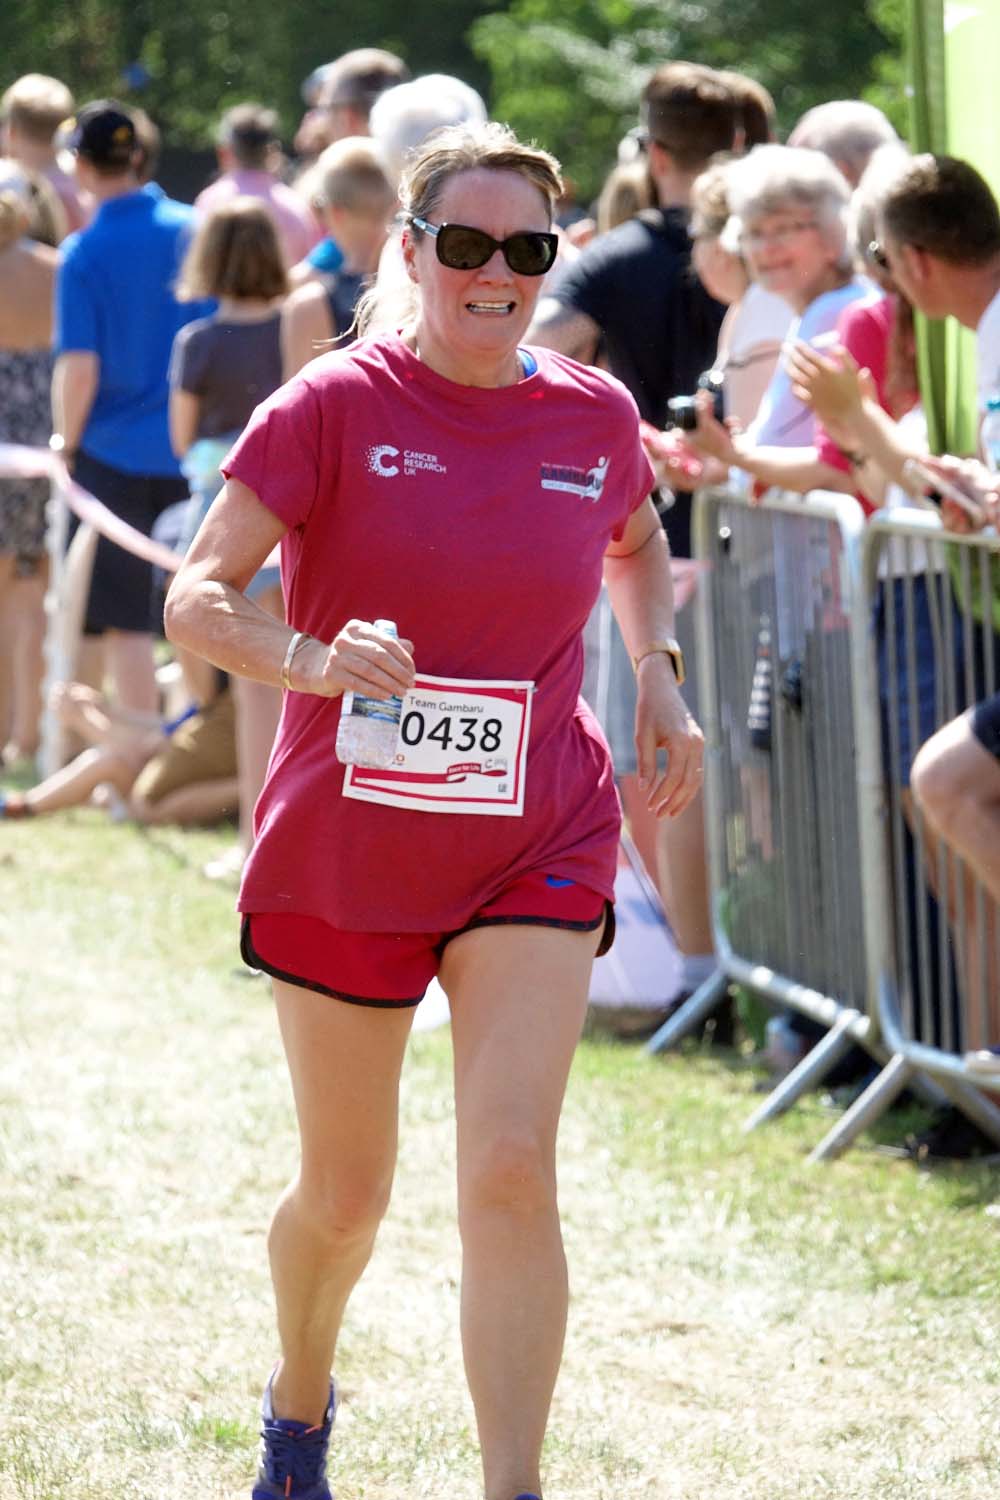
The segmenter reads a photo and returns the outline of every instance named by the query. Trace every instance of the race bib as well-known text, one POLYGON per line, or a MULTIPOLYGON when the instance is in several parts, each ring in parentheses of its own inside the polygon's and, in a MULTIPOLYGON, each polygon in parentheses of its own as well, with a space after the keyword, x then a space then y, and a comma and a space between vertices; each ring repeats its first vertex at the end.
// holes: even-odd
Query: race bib
POLYGON ((523 812, 532 682, 450 679, 419 675, 403 699, 393 768, 377 769, 350 765, 344 770, 343 795, 354 799, 431 812, 521 816, 523 812))

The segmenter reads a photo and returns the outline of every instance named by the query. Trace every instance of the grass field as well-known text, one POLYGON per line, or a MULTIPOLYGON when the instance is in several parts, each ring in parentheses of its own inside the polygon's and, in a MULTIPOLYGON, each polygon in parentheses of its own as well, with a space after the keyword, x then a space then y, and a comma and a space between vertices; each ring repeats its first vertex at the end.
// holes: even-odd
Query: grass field
MULTIPOLYGON (((270 1207, 294 1160, 291 1107, 265 982, 238 977, 232 897, 197 874, 220 836, 111 827, 90 812, 0 828, 3 1053, 0 1066, 0 1378, 6 1413, 0 1438, 0 1500, 218 1500, 249 1496, 260 1386, 275 1353, 263 1240, 270 1207)), ((754 1073, 732 1053, 649 1059, 636 1048, 585 1040, 574 1068, 561 1143, 561 1188, 574 1293, 569 1341, 551 1422, 545 1500, 985 1500, 1000 1477, 1000 1176, 979 1164, 920 1169, 865 1145, 831 1168, 807 1167, 803 1154, 828 1128, 816 1102, 749 1138, 739 1131, 753 1104, 754 1073)), ((342 1394, 334 1466, 338 1500, 471 1500, 479 1493, 477 1459, 457 1340, 459 1258, 455 1226, 449 1034, 444 1030, 414 1038, 405 1074, 403 1143, 394 1201, 372 1264, 350 1308, 338 1367, 342 1394)))

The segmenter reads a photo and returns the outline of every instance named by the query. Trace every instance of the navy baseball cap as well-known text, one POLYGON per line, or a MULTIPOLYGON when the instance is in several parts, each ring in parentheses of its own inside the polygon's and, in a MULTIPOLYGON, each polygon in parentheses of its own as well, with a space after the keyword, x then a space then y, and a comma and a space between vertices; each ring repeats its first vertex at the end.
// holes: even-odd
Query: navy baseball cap
POLYGON ((67 146, 98 166, 127 168, 131 163, 137 147, 137 140, 134 122, 123 106, 111 98, 90 103, 77 113, 67 146))

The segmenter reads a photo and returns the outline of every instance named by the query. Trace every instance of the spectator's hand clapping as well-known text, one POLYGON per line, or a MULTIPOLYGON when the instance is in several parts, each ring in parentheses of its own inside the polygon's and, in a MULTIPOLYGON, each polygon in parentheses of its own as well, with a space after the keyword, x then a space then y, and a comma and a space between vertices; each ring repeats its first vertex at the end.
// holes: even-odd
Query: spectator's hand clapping
POLYGON ((786 368, 791 380, 794 395, 811 408, 828 428, 851 431, 867 400, 877 400, 877 392, 873 378, 867 369, 861 369, 848 351, 837 345, 824 354, 805 342, 797 341, 786 358, 786 368))

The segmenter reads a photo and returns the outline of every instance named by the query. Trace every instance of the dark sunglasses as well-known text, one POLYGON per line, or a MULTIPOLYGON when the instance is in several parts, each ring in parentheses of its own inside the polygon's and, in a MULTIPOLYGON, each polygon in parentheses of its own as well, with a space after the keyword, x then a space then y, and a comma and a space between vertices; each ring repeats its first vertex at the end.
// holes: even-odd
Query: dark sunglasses
POLYGON ((415 215, 410 222, 418 229, 434 238, 437 258, 446 267, 458 270, 472 270, 485 266, 497 249, 501 250, 509 270, 519 275, 538 276, 545 274, 552 266, 558 250, 558 236, 553 232, 518 231, 500 242, 479 228, 455 224, 434 225, 415 215))
POLYGON ((868 246, 868 257, 878 268, 884 272, 889 272, 891 268, 888 257, 881 243, 877 240, 872 240, 868 246))

